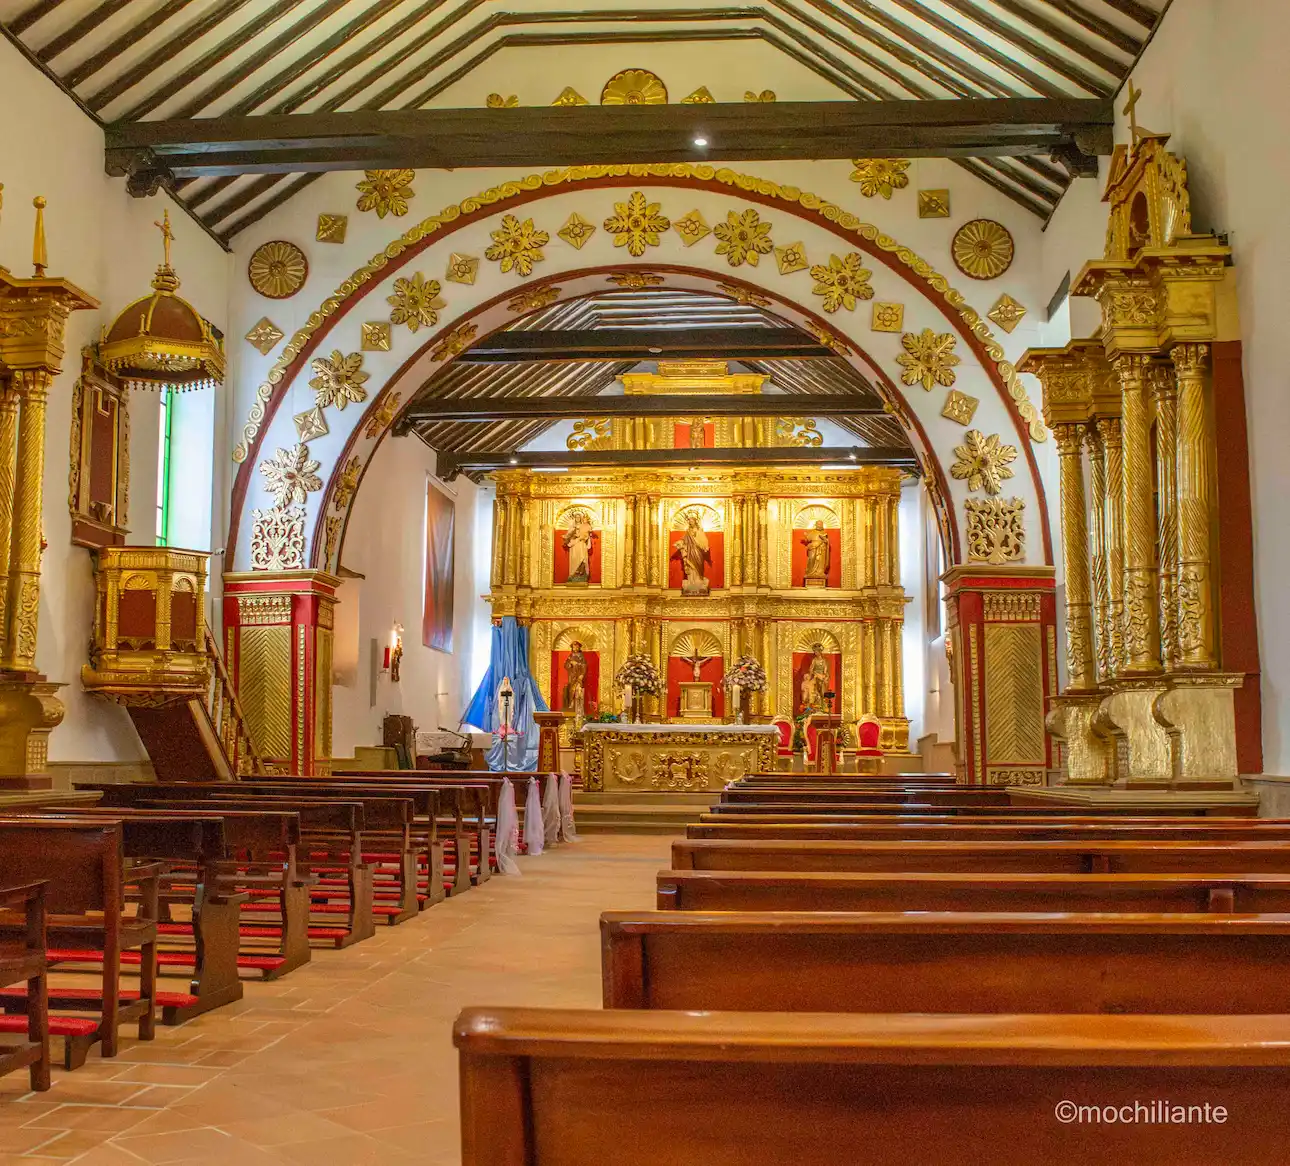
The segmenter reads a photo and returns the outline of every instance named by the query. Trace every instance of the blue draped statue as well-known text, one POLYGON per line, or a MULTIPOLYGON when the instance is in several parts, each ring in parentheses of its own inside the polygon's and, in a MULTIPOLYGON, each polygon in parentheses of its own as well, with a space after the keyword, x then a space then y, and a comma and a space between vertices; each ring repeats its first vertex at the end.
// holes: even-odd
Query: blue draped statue
POLYGON ((511 770, 531 770, 535 767, 538 753, 539 731, 532 714, 548 708, 529 669, 529 632, 511 616, 505 616, 498 627, 493 625, 489 668, 464 714, 463 723, 494 734, 494 743, 487 755, 490 770, 502 770, 505 764, 511 770), (514 693, 508 754, 505 740, 500 733, 500 714, 498 694, 504 677, 510 678, 514 693))

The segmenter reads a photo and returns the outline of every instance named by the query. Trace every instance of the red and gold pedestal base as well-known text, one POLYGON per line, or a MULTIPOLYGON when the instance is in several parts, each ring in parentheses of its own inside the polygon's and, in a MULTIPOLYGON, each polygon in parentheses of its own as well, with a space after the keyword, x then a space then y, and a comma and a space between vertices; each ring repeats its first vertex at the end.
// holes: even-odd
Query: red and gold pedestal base
POLYGON ((1051 742, 1044 723, 1057 687, 1056 621, 1053 567, 967 565, 953 568, 943 576, 947 591, 951 664, 954 680, 959 757, 957 775, 961 784, 1045 785, 1053 762, 1051 742))
POLYGON ((304 775, 327 775, 330 771, 332 735, 331 696, 335 601, 340 579, 320 570, 273 571, 225 574, 224 615, 226 660, 251 733, 270 771, 304 775))

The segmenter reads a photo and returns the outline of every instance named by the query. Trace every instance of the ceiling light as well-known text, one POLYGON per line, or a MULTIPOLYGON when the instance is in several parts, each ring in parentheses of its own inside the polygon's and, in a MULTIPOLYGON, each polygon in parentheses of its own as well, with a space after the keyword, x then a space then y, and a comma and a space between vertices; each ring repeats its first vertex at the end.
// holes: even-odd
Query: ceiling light
POLYGON ((542 473, 565 473, 569 472, 568 467, 539 466, 530 467, 531 472, 542 473))
POLYGON ((708 139, 703 136, 698 136, 693 139, 693 144, 697 147, 706 147, 708 144, 708 139))
POLYGON ((826 471, 859 470, 860 466, 853 463, 842 463, 838 464, 824 464, 819 468, 826 471))
POLYGON ((519 460, 516 456, 509 459, 509 463, 514 466, 519 464, 519 460))
POLYGON ((655 355, 662 354, 663 350, 661 347, 652 346, 648 348, 648 352, 655 355))

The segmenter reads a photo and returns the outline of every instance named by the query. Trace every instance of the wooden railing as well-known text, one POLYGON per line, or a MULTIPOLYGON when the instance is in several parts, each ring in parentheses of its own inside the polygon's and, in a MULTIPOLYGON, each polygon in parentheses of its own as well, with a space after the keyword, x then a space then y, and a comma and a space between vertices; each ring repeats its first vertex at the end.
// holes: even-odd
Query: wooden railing
POLYGON ((211 678, 207 693, 206 710, 225 752, 231 772, 237 777, 248 775, 264 775, 266 771, 262 757, 256 748, 247 726, 246 719, 216 640, 207 628, 205 634, 206 653, 211 663, 211 678))

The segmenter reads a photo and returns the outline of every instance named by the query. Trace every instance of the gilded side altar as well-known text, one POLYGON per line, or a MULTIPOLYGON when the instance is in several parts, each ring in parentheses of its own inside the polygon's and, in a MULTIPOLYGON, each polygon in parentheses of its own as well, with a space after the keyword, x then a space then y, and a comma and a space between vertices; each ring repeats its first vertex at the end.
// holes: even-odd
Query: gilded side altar
MULTIPOLYGON (((646 654, 661 674, 663 693, 645 698, 644 717, 653 723, 683 720, 682 685, 711 684, 713 720, 731 719, 720 677, 742 655, 754 656, 768 672, 768 691, 753 695, 751 714, 761 721, 802 715, 804 692, 832 691, 848 737, 860 716, 877 717, 884 750, 901 753, 909 747, 901 679, 901 644, 906 596, 900 581, 898 514, 903 473, 887 467, 807 468, 760 466, 663 471, 622 467, 556 474, 520 469, 497 472, 490 596, 494 621, 510 614, 530 628, 530 668, 549 707, 580 718, 624 709, 613 678, 629 654, 646 654), (827 685, 806 678, 822 659, 830 671, 827 685)), ((567 444, 576 449, 768 448, 821 444, 817 423, 805 417, 644 417, 579 420, 567 444)), ((760 393, 765 376, 727 373, 725 361, 660 362, 660 371, 623 377, 627 393, 760 393)), ((785 394, 786 413, 796 403, 785 394)))
POLYGON ((753 772, 773 770, 778 732, 772 725, 710 725, 590 724, 583 727, 584 749, 583 778, 585 790, 599 792, 634 790, 655 792, 720 790, 725 784, 753 772))

